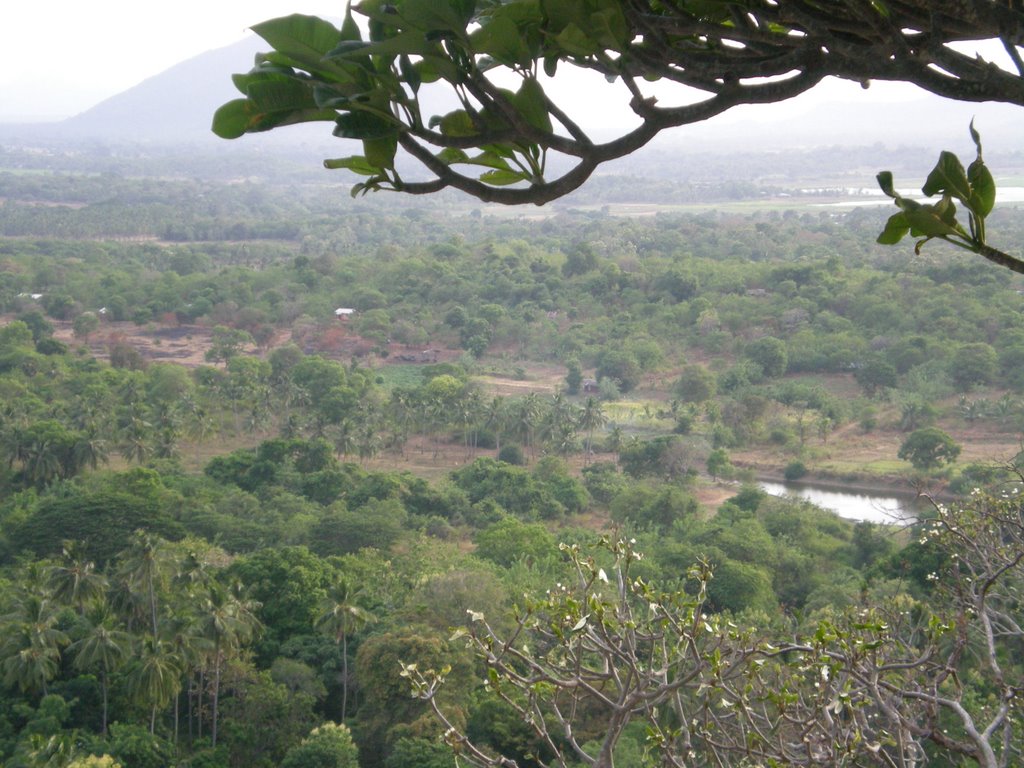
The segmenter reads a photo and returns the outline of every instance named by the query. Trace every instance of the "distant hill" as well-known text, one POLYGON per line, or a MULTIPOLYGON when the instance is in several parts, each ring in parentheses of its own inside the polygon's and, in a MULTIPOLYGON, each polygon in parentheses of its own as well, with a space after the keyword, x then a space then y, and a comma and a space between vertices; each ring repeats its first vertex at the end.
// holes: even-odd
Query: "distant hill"
MULTIPOLYGON (((236 44, 204 53, 182 62, 114 96, 75 116, 58 122, 35 124, 0 124, 0 137, 37 137, 55 140, 122 142, 153 144, 195 143, 224 145, 223 141, 212 134, 210 127, 213 114, 220 105, 240 95, 232 84, 231 74, 249 69, 257 52, 268 48, 267 43, 253 34, 236 44)), ((294 131, 271 133, 249 140, 263 143, 293 143, 297 140, 326 144, 331 141, 330 131, 320 126, 297 126, 294 131)))
POLYGON ((265 42, 253 35, 233 45, 204 53, 180 63, 123 92, 101 102, 85 112, 61 122, 59 127, 78 136, 165 142, 178 140, 191 141, 210 137, 210 121, 217 107, 239 94, 230 81, 230 74, 248 69, 256 52, 267 47, 265 42))

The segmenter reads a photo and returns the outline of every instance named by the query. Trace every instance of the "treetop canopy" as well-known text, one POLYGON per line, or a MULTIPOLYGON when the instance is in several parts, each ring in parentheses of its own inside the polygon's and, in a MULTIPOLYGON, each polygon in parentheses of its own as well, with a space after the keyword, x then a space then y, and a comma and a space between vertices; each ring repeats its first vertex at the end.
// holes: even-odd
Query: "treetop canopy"
POLYGON ((904 81, 949 99, 1024 104, 1024 13, 1018 3, 989 0, 736 0, 363 0, 347 8, 341 28, 316 17, 294 15, 263 22, 252 27, 273 49, 257 55, 254 69, 233 79, 245 97, 223 105, 214 116, 213 131, 226 139, 306 121, 330 121, 337 137, 362 140, 363 154, 324 161, 327 168, 345 168, 364 178, 352 190, 354 195, 381 189, 423 194, 453 187, 487 202, 544 204, 581 186, 600 164, 633 153, 665 129, 706 120, 737 105, 780 102, 800 94, 830 75, 867 84, 872 80, 904 81), (566 65, 598 72, 621 86, 626 107, 640 123, 613 140, 597 143, 545 91, 544 80, 566 65), (667 81, 695 89, 692 101, 670 105, 660 103, 643 89, 652 81, 667 81), (1005 68, 952 44, 999 39, 1011 63, 1005 68), (395 167, 399 147, 427 170, 429 180, 406 181, 395 167), (444 114, 431 114, 438 88, 456 97, 459 107, 444 114), (553 179, 547 176, 549 152, 571 160, 570 169, 553 179))

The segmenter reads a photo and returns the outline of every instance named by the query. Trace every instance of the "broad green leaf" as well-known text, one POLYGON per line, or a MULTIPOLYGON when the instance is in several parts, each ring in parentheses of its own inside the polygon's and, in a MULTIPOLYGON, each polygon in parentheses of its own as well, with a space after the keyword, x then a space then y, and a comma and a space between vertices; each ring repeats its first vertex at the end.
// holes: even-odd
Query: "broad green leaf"
POLYGON ((304 68, 311 72, 319 72, 328 74, 345 71, 333 64, 324 60, 324 56, 340 42, 342 36, 340 31, 328 22, 316 17, 298 14, 272 19, 255 25, 251 28, 278 52, 297 62, 304 68))
POLYGON ((368 162, 380 168, 389 169, 394 169, 394 160, 397 149, 397 134, 393 133, 391 135, 364 139, 363 143, 365 155, 368 162))
POLYGON ((510 66, 528 64, 531 58, 528 50, 518 29, 513 21, 507 17, 501 16, 490 20, 487 24, 474 31, 471 37, 471 44, 477 52, 487 54, 503 64, 510 66))
POLYGON ((882 171, 876 175, 876 178, 882 191, 887 195, 894 198, 899 197, 894 187, 893 174, 889 171, 882 171))
POLYGON ((968 179, 971 185, 972 194, 968 205, 974 213, 983 219, 988 216, 994 206, 996 198, 996 186, 992 175, 985 164, 979 159, 970 164, 968 168, 968 179))
POLYGON ((562 50, 569 54, 583 56, 591 55, 600 51, 600 46, 593 40, 576 24, 570 22, 555 38, 562 50))
POLYGON ((593 34, 603 46, 617 50, 621 50, 629 41, 630 33, 628 24, 622 12, 621 3, 616 0, 610 0, 604 3, 604 8, 592 14, 590 18, 591 30, 593 34))
POLYGON ((257 81, 250 84, 247 90, 247 94, 255 110, 262 112, 278 112, 307 109, 318 108, 313 95, 312 89, 308 85, 292 79, 284 80, 269 80, 257 81))
POLYGON ((326 159, 323 163, 325 168, 332 170, 339 169, 345 169, 361 175, 369 176, 377 173, 380 169, 368 162, 366 158, 362 156, 351 156, 346 158, 326 159))
POLYGON ((431 124, 440 126, 441 133, 447 136, 456 137, 465 137, 477 135, 479 132, 476 128, 469 114, 464 110, 458 110, 447 114, 439 118, 436 122, 432 119, 431 124))
POLYGON ((457 3, 444 0, 404 0, 396 4, 399 14, 404 21, 422 31, 441 30, 454 33, 460 37, 464 36, 466 27, 472 16, 472 9, 469 3, 457 3), (468 7, 470 15, 465 15, 468 7))
POLYGON ((488 144, 480 147, 484 152, 504 158, 515 158, 515 152, 509 145, 501 144, 488 144))
POLYGON ((922 205, 916 209, 903 211, 910 226, 912 235, 917 236, 924 236, 930 238, 960 234, 957 228, 949 224, 940 217, 932 205, 922 205))
POLYGON ((579 24, 583 22, 589 12, 586 0, 541 0, 540 4, 542 13, 546 21, 546 28, 552 33, 558 34, 570 24, 579 24))
POLYGON ((361 111, 353 111, 338 116, 336 120, 336 127, 333 132, 336 137, 341 138, 359 139, 363 140, 380 138, 395 134, 396 126, 392 123, 380 118, 374 114, 361 111))
POLYGON ((491 152, 484 152, 465 161, 470 164, 488 167, 498 170, 512 171, 511 166, 500 156, 491 152))
POLYGON ((552 125, 546 102, 544 91, 538 81, 532 77, 524 80, 522 85, 512 100, 515 107, 530 125, 548 133, 552 132, 552 125))
POLYGON ((273 128, 305 122, 335 120, 336 114, 332 111, 326 111, 313 107, 307 108, 299 107, 293 108, 286 106, 280 109, 260 109, 258 104, 251 99, 242 99, 229 102, 218 109, 213 118, 212 129, 215 134, 223 138, 237 138, 246 133, 267 131, 273 128))
POLYGON ((423 55, 435 50, 436 45, 428 41, 421 31, 411 29, 402 31, 397 34, 375 42, 344 41, 335 46, 325 55, 330 59, 351 59, 366 56, 374 56, 393 57, 403 55, 423 55))
POLYGON ((248 99, 236 99, 226 103, 217 109, 213 117, 212 126, 213 133, 223 139, 234 139, 243 136, 247 131, 249 123, 248 99))
POLYGON ((447 165, 469 162, 469 157, 466 152, 460 149, 450 147, 444 149, 436 155, 437 159, 447 165))
POLYGON ((910 231, 910 226, 903 211, 893 215, 889 218, 883 231, 877 238, 877 243, 891 245, 897 243, 905 237, 910 231))
POLYGON ((502 170, 493 170, 482 174, 479 178, 482 182, 496 186, 505 186, 526 180, 526 175, 520 171, 502 170))
POLYGON ((935 167, 929 175, 922 189, 923 194, 930 196, 940 193, 947 193, 966 203, 970 198, 970 187, 966 173, 960 161, 955 154, 943 150, 935 167))

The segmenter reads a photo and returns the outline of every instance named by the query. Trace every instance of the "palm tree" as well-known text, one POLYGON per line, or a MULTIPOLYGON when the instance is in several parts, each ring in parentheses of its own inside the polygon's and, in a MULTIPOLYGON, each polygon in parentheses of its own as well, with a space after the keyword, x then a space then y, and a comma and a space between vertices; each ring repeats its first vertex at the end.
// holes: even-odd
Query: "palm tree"
POLYGON ((522 443, 528 450, 532 448, 533 440, 533 434, 540 412, 540 400, 536 393, 531 392, 518 400, 513 406, 512 421, 513 428, 522 443))
POLYGON ((98 667, 102 696, 102 734, 106 736, 108 723, 108 706, 109 674, 117 668, 128 657, 131 650, 132 635, 112 627, 112 616, 104 609, 94 617, 86 634, 70 646, 69 650, 74 652, 74 666, 83 671, 98 667))
POLYGON ((596 429, 603 426, 607 421, 602 404, 595 398, 591 396, 586 399, 579 414, 579 426, 587 435, 585 447, 585 464, 588 464, 591 452, 593 434, 596 429))
POLYGON ((78 543, 71 541, 64 541, 61 562, 48 568, 46 574, 54 598, 60 602, 76 607, 80 616, 84 615, 87 604, 104 596, 108 585, 106 577, 96 571, 94 562, 85 560, 78 543))
POLYGON ((49 597, 27 591, 14 600, 13 609, 2 618, 2 634, 0 638, 0 664, 5 684, 18 686, 23 692, 39 690, 46 695, 48 681, 55 677, 60 667, 60 648, 68 643, 68 637, 58 626, 58 608, 49 597))
POLYGON ((152 451, 148 441, 152 425, 143 419, 133 416, 126 425, 123 432, 124 439, 118 448, 123 457, 128 461, 144 462, 150 455, 152 451))
POLYGON ((347 714, 347 698, 349 678, 348 667, 347 639, 350 634, 373 622, 375 618, 358 603, 362 591, 355 589, 349 581, 343 577, 338 577, 328 590, 327 595, 321 605, 321 612, 315 623, 316 628, 330 634, 341 647, 342 659, 342 705, 340 722, 344 722, 347 714))
POLYGON ((505 404, 505 399, 499 396, 495 396, 490 403, 485 406, 482 415, 484 422, 484 428, 488 428, 493 431, 495 438, 495 447, 497 452, 500 453, 501 445, 501 438, 508 419, 508 414, 505 404))
POLYGON ((164 575, 164 553, 162 549, 162 540, 141 531, 137 531, 122 558, 120 572, 123 583, 127 586, 131 596, 140 597, 146 602, 149 614, 151 635, 155 638, 158 634, 158 617, 157 592, 164 575))
POLYGON ((223 658, 226 651, 236 648, 252 637, 260 624, 252 612, 252 605, 240 597, 233 591, 218 584, 212 584, 209 589, 198 617, 197 629, 200 635, 212 644, 212 657, 214 678, 213 685, 211 736, 211 745, 216 748, 218 731, 219 691, 223 658))
POLYGON ((72 448, 74 460, 78 467, 88 466, 95 470, 101 463, 105 464, 108 460, 109 456, 105 440, 100 437, 95 427, 89 427, 87 431, 79 434, 72 448))
POLYGON ((161 706, 166 706, 181 688, 182 660, 168 643, 153 636, 146 635, 141 641, 129 671, 128 682, 130 692, 138 703, 151 705, 150 734, 155 732, 156 713, 161 706))

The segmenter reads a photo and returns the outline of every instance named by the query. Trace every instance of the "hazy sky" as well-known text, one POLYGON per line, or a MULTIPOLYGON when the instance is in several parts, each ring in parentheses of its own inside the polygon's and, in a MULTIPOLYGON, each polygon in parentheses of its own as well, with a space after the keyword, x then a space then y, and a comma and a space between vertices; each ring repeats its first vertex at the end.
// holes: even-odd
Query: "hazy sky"
POLYGON ((140 0, 5 0, 0 15, 0 45, 5 63, 0 68, 0 119, 29 118, 58 118, 74 115, 190 57, 233 43, 245 35, 248 27, 265 19, 298 12, 340 19, 344 9, 343 0, 176 0, 164 4, 140 0))

